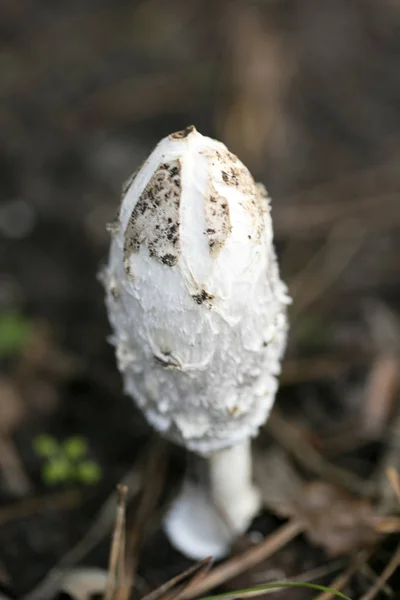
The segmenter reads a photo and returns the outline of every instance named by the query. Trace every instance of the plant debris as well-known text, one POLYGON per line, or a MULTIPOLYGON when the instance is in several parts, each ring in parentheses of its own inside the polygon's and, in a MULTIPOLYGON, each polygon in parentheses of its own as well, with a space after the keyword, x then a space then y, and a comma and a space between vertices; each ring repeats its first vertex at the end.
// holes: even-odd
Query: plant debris
MULTIPOLYGON (((66 573, 95 568, 105 575, 114 526, 118 484, 127 485, 124 569, 116 574, 126 582, 124 594, 138 600, 161 586, 167 600, 247 589, 273 582, 309 582, 335 589, 354 600, 394 597, 400 587, 399 550, 400 531, 399 374, 400 338, 400 109, 399 105, 400 7, 392 1, 211 2, 207 0, 160 0, 58 3, 5 0, 1 5, 0 214, 0 594, 25 600, 53 600, 66 573), (109 237, 104 228, 116 215, 121 185, 167 132, 181 130, 189 123, 227 144, 271 193, 276 245, 283 280, 289 281, 294 302, 289 316, 291 329, 274 413, 254 445, 255 478, 262 489, 264 508, 224 562, 193 564, 171 548, 162 530, 162 519, 184 476, 187 456, 171 443, 160 451, 145 421, 124 394, 107 339, 110 334, 97 273, 106 258, 109 237), (68 439, 84 439, 87 451, 82 457, 97 464, 102 474, 92 486, 76 478, 58 479, 50 491, 41 474, 47 459, 37 454, 34 441, 44 434, 61 445, 68 439)), ((331 599, 333 592, 296 587, 272 592, 285 600, 331 599)))

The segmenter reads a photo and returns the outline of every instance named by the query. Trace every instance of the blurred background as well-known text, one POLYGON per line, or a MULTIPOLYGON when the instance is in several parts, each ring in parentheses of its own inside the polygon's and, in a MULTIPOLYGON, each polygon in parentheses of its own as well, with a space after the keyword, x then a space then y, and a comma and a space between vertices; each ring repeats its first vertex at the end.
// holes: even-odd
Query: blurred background
MULTIPOLYGON (((21 594, 30 591, 88 532, 99 509, 128 471, 134 477, 154 459, 156 441, 123 392, 107 340, 109 332, 97 271, 107 256, 108 238, 104 225, 115 216, 122 184, 163 136, 193 123, 201 133, 221 139, 266 186, 271 196, 276 243, 283 275, 293 297, 291 334, 273 424, 260 437, 258 478, 271 490, 275 475, 266 471, 270 451, 279 451, 280 461, 296 472, 303 493, 315 481, 326 482, 319 504, 332 508, 339 490, 357 507, 348 529, 339 536, 337 523, 325 524, 319 535, 311 528, 303 539, 263 565, 264 578, 251 572, 229 585, 252 585, 268 580, 267 573, 290 578, 340 556, 343 568, 355 548, 363 548, 375 526, 360 527, 359 515, 367 503, 375 518, 398 512, 393 484, 400 461, 398 412, 400 317, 400 3, 392 0, 72 0, 3 0, 0 7, 0 366, 0 582, 21 594), (385 471, 392 467, 392 485, 385 471)), ((147 516, 153 533, 139 536, 143 542, 135 547, 140 596, 176 573, 184 561, 171 550, 157 528, 156 509, 147 516)), ((185 458, 182 451, 167 444, 169 458, 158 465, 165 487, 153 497, 157 511, 181 476, 185 458)), ((111 524, 97 543, 70 562, 106 567, 111 524)), ((266 490, 266 512, 256 529, 264 535, 276 529, 284 516, 266 490)), ((361 570, 346 584, 357 599, 374 583, 374 576, 361 570)), ((398 529, 393 523, 388 542, 385 537, 375 568, 379 572, 390 562, 398 529)), ((352 512, 341 503, 335 514, 352 512)), ((288 598, 307 597, 292 589, 288 598)), ((133 498, 132 519, 137 515, 133 498)))

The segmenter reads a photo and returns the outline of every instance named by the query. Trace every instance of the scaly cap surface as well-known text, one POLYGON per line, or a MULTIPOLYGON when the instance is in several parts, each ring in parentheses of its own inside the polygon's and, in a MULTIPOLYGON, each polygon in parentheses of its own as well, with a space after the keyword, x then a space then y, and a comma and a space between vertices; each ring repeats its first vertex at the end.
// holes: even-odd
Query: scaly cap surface
POLYGON ((233 445, 254 434, 266 419, 274 400, 287 328, 285 305, 289 302, 285 285, 280 281, 272 240, 272 226, 269 201, 263 187, 256 184, 246 167, 221 143, 203 136, 191 126, 162 140, 126 186, 117 222, 113 225, 109 261, 105 274, 106 299, 119 367, 123 375, 125 388, 141 408, 152 425, 166 436, 196 452, 204 454, 233 445))

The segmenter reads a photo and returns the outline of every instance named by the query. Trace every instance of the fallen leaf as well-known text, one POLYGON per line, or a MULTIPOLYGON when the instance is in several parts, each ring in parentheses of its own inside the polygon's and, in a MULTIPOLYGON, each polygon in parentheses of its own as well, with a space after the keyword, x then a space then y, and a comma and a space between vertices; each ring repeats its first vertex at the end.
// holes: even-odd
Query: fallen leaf
POLYGON ((380 537, 373 525, 375 515, 373 505, 367 500, 354 497, 337 487, 327 483, 315 481, 308 484, 304 487, 300 501, 301 516, 306 520, 306 535, 311 542, 324 548, 328 555, 333 556, 350 553, 355 550, 376 543, 380 537))
POLYGON ((377 514, 372 502, 352 495, 338 486, 322 481, 305 482, 296 470, 287 453, 277 448, 272 448, 267 451, 256 451, 254 464, 255 480, 261 491, 264 506, 280 517, 294 517, 304 524, 306 538, 314 544, 324 548, 328 555, 332 557, 350 553, 355 550, 370 545, 377 541, 382 533, 391 533, 399 522, 392 519, 383 521, 377 514))

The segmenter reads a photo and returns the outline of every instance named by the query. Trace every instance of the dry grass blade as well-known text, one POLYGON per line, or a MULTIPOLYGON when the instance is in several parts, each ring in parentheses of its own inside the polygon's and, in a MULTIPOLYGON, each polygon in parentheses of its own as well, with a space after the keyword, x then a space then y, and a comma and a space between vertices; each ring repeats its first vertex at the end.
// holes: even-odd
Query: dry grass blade
POLYGON ((118 494, 118 500, 116 514, 116 518, 111 547, 110 552, 108 579, 104 600, 113 600, 113 599, 118 582, 121 577, 121 566, 123 570, 125 538, 126 507, 127 487, 122 485, 117 486, 118 494))
POLYGON ((303 582, 284 581, 282 582, 275 582, 268 584, 262 585, 256 588, 250 588, 238 590, 231 592, 219 594, 202 598, 201 600, 241 600, 265 595, 266 594, 284 590, 288 588, 306 588, 314 590, 322 590, 325 592, 331 593, 333 596, 343 598, 343 600, 351 600, 348 596, 337 590, 318 584, 303 582))
POLYGON ((194 574, 194 577, 191 578, 188 583, 189 585, 198 580, 197 575, 207 573, 212 563, 212 557, 207 557, 184 571, 157 588, 157 589, 144 596, 141 600, 158 600, 167 595, 167 593, 184 580, 194 574))
MULTIPOLYGON (((368 563, 365 563, 360 569, 360 574, 362 574, 366 579, 370 581, 375 582, 377 578, 377 574, 376 573, 371 567, 368 563)), ((393 591, 391 587, 387 584, 385 584, 382 588, 382 590, 388 598, 393 597, 393 591)))
MULTIPOLYGON (((98 543, 104 539, 111 530, 114 522, 115 514, 116 494, 115 490, 105 502, 91 526, 82 539, 59 561, 36 587, 24 596, 22 600, 48 600, 53 597, 59 583, 61 575, 67 567, 71 567, 84 559, 84 558, 98 543)), ((127 486, 129 497, 135 496, 139 490, 140 480, 136 468, 124 478, 123 484, 127 486)))
MULTIPOLYGON (((330 587, 336 590, 341 591, 344 587, 350 580, 353 575, 367 562, 371 555, 371 552, 361 552, 353 563, 346 569, 341 573, 330 583, 330 587)), ((334 598, 334 594, 330 591, 326 591, 318 595, 314 600, 330 600, 334 598)))
MULTIPOLYGON (((295 576, 291 577, 290 581, 297 583, 301 583, 312 582, 332 574, 341 570, 345 565, 345 559, 341 558, 322 565, 306 571, 302 572, 295 576)), ((270 572, 266 572, 255 575, 254 579, 254 583, 258 585, 265 584, 266 577, 270 577, 270 572)))
POLYGON ((375 530, 379 533, 384 534, 391 534, 395 533, 400 532, 400 517, 392 516, 377 516, 373 521, 373 526, 375 530))
POLYGON ((304 527, 302 523, 298 520, 291 520, 267 537, 264 541, 238 556, 233 557, 211 571, 203 580, 192 586, 188 589, 180 596, 180 600, 189 600, 205 593, 211 590, 238 575, 253 567, 268 557, 272 555, 303 531, 304 527))
POLYGON ((375 597, 385 585, 387 581, 399 566, 400 564, 400 543, 396 550, 391 559, 385 568, 382 573, 377 579, 375 583, 366 594, 363 595, 360 600, 373 600, 375 597))
POLYGON ((386 475, 395 493, 400 505, 400 477, 398 471, 393 467, 388 467, 386 470, 386 475))
MULTIPOLYGON (((212 559, 205 559, 170 581, 173 582, 177 579, 181 579, 187 574, 201 565, 205 565, 188 583, 177 595, 168 595, 163 597, 163 600, 173 600, 182 599, 186 590, 188 590, 188 587, 193 585, 198 578, 203 578, 212 563, 212 559)), ((342 561, 334 561, 336 562, 312 570, 295 577, 290 581, 293 583, 306 583, 318 578, 325 576, 339 569, 342 561)), ((278 589, 265 589, 261 583, 261 587, 257 587, 252 591, 246 592, 245 596, 250 597, 275 593, 278 589)), ((234 600, 239 595, 235 591, 230 594, 229 592, 224 594, 223 595, 224 600, 234 600)), ((159 596, 152 598, 152 593, 140 599, 143 600, 148 600, 149 597, 152 600, 159 600, 159 596)), ((156 591, 164 589, 164 586, 160 586, 156 591)), ((166 586, 171 582, 167 582, 166 586)))
POLYGON ((292 423, 288 421, 275 409, 271 414, 266 426, 268 431, 279 444, 300 464, 311 472, 319 476, 325 481, 346 489, 350 493, 360 496, 367 496, 369 491, 365 482, 356 475, 327 461, 308 441, 302 431, 292 423))
POLYGON ((399 387, 399 359, 396 353, 382 353, 376 358, 369 374, 363 413, 363 420, 362 427, 363 437, 370 439, 379 439, 383 434, 390 418, 393 414, 396 406, 397 394, 399 387))
POLYGON ((167 461, 167 455, 165 442, 160 440, 152 444, 143 472, 142 477, 143 482, 142 493, 137 510, 133 518, 133 522, 129 523, 128 517, 127 530, 126 552, 124 561, 125 575, 121 578, 118 593, 115 600, 128 600, 135 581, 135 577, 140 548, 144 536, 150 519, 154 513, 164 485, 167 461))
MULTIPOLYGON (((210 570, 212 565, 213 557, 209 557, 207 562, 202 569, 195 573, 191 580, 181 586, 176 592, 171 594, 168 598, 168 600, 182 600, 187 592, 192 588, 199 584, 199 582, 203 580, 210 570)), ((163 599, 167 600, 167 598, 163 599)))
MULTIPOLYGON (((234 600, 240 598, 249 598, 267 595, 284 590, 274 587, 267 589, 265 587, 266 583, 260 583, 258 586, 244 593, 241 591, 237 591, 228 592, 223 594, 223 600, 234 600)), ((333 565, 332 564, 319 567, 311 571, 309 571, 291 579, 289 583, 293 584, 310 583, 314 579, 320 578, 332 573, 334 571, 339 570, 337 564, 333 565)), ((202 600, 207 600, 203 598, 202 600)))

